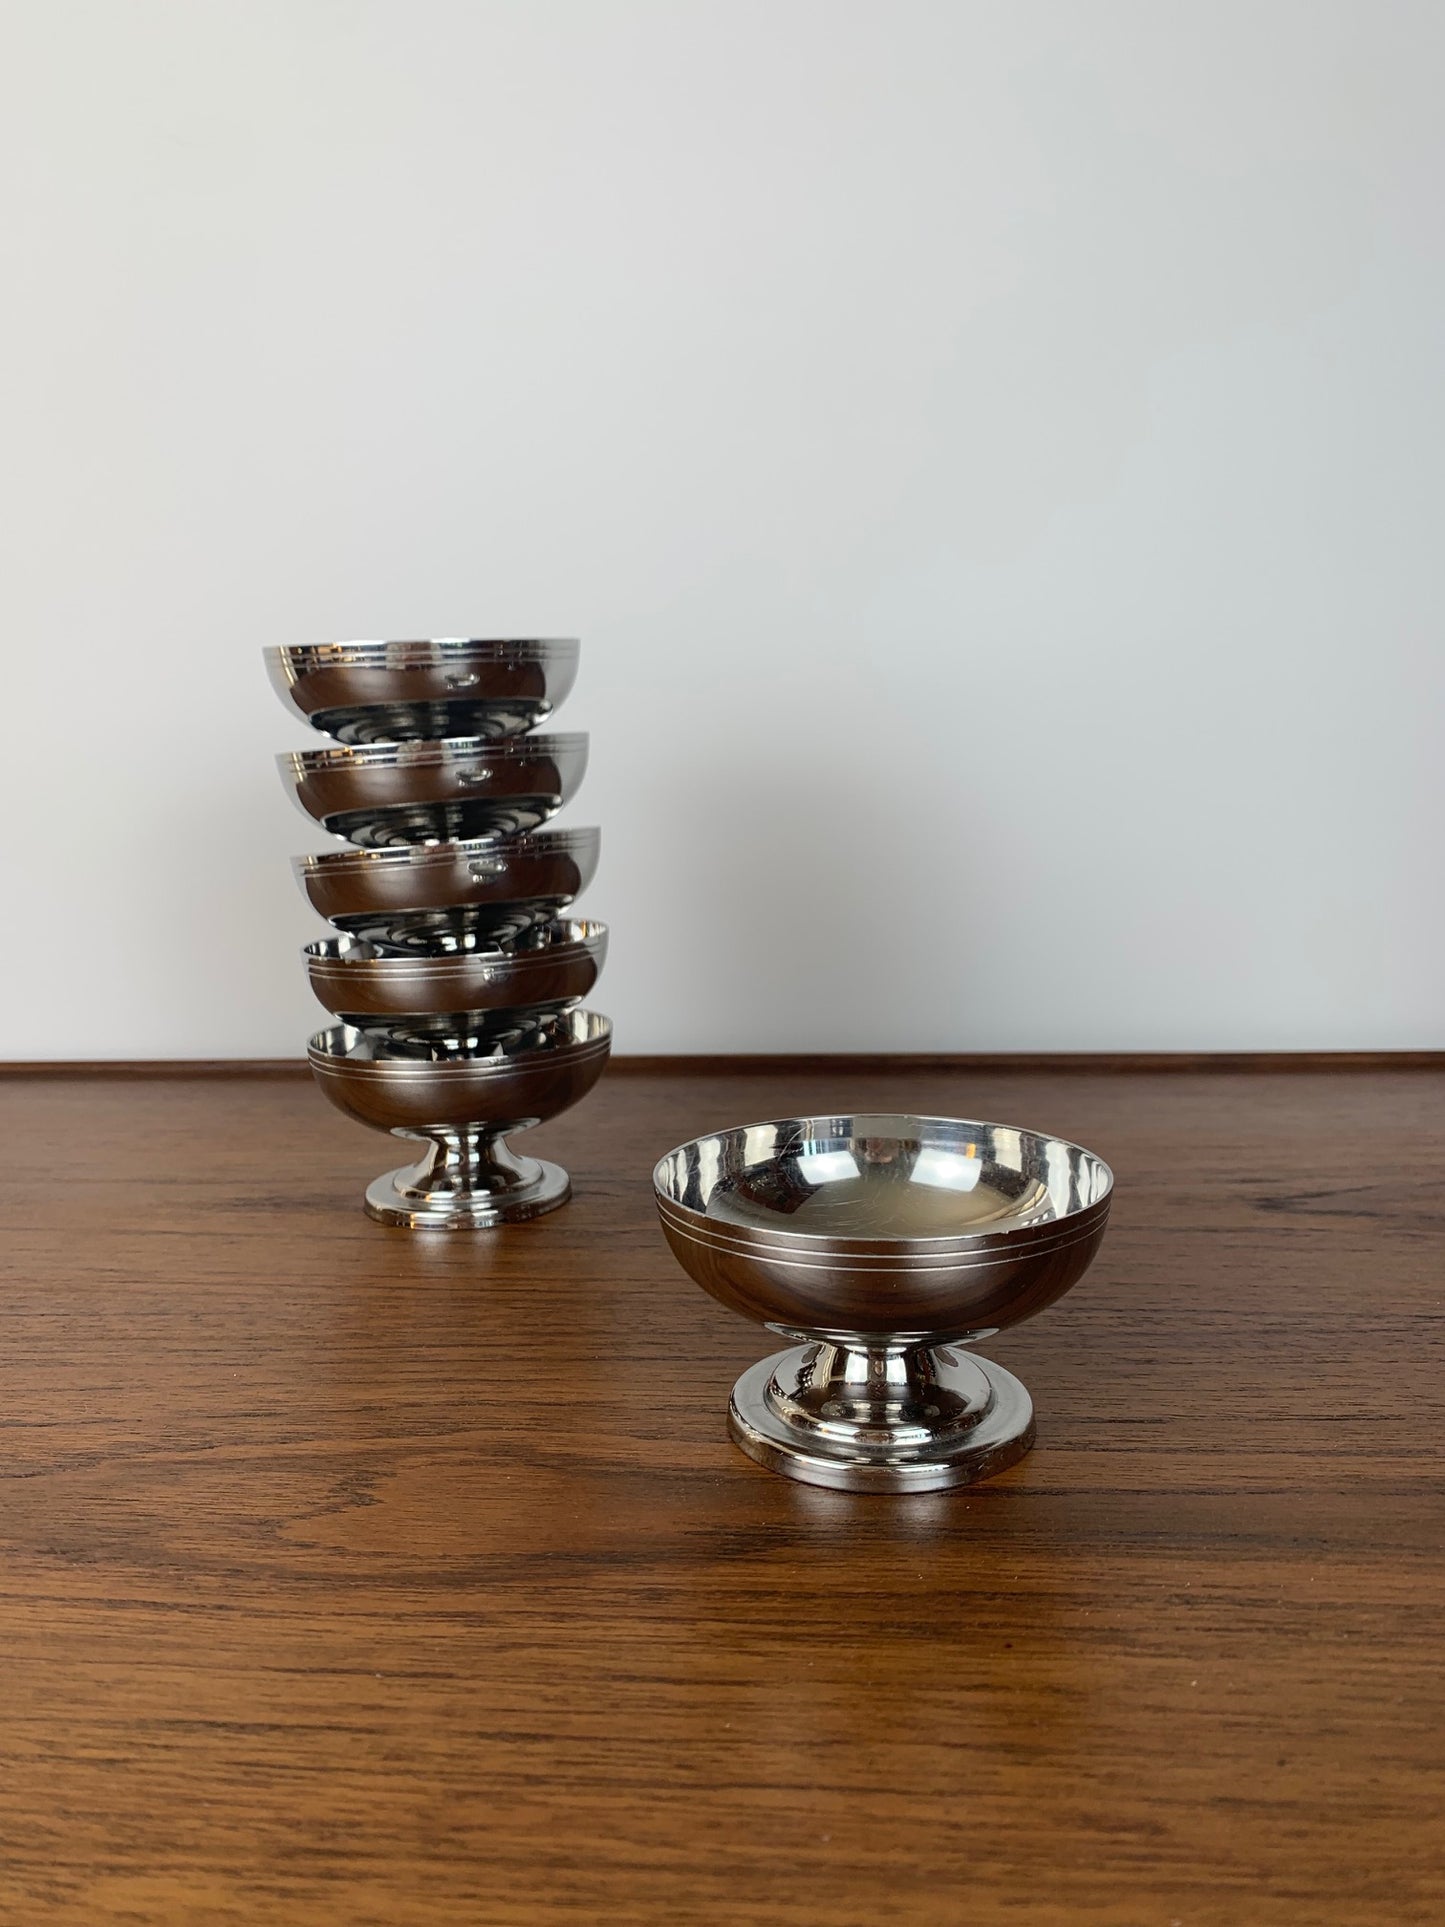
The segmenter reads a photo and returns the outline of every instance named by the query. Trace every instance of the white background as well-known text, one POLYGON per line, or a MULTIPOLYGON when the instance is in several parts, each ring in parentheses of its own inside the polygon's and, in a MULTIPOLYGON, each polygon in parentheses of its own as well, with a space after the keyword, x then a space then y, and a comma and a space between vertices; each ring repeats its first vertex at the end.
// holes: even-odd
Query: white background
POLYGON ((363 635, 582 634, 583 673, 558 726, 593 731, 593 770, 567 821, 604 824, 604 865, 583 906, 615 928, 605 995, 622 1051, 1437 1047, 1442 1043, 1442 554, 1445 10, 1438 1, 1110 0, 513 0, 26 0, 6 7, 0 77, 5 715, 7 932, 0 1058, 293 1054, 317 1021, 295 951, 317 929, 286 869, 291 852, 324 844, 283 797, 270 757, 305 742, 265 684, 262 644, 363 635))

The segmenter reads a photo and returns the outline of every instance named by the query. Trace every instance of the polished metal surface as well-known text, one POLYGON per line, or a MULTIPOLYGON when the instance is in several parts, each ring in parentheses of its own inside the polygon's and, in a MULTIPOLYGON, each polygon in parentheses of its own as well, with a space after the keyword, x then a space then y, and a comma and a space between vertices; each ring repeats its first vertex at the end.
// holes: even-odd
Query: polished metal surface
POLYGON ((303 812, 331 833, 361 847, 376 848, 433 844, 445 840, 516 834, 538 828, 575 796, 587 766, 588 737, 576 734, 524 736, 489 742, 476 737, 434 742, 377 743, 283 754, 276 759, 283 781, 303 812))
POLYGON ((345 743, 434 739, 462 736, 494 738, 520 734, 548 720, 570 691, 576 674, 580 646, 576 640, 487 640, 461 638, 408 641, 360 641, 266 649, 265 656, 271 683, 289 707, 313 727, 345 743))
POLYGON ((590 1091, 605 1067, 611 1044, 612 1022, 594 1011, 574 1010, 537 1021, 518 1016, 483 1045, 462 1049, 455 1039, 392 1039, 339 1024, 312 1037, 308 1055, 318 1085, 335 1106, 362 1123, 429 1143, 421 1161, 379 1179, 367 1192, 366 1209, 377 1220, 414 1229, 469 1230, 530 1218, 565 1202, 570 1187, 560 1169, 514 1155, 501 1140, 567 1110, 590 1091))
POLYGON ((946 1348, 873 1354, 819 1345, 785 1350, 759 1362, 738 1379, 730 1399, 729 1430, 741 1449, 766 1468, 807 1483, 854 1491, 927 1492, 979 1481, 1007 1468, 1029 1452, 1035 1437, 1033 1406, 1026 1388, 1000 1365, 946 1348))
POLYGON ((553 1162, 516 1156, 501 1140, 437 1132, 421 1161, 379 1176, 364 1191, 366 1214, 382 1224, 409 1230, 474 1231, 527 1221, 562 1206, 571 1198, 569 1173, 553 1162))
POLYGON ((467 1018, 501 1019, 516 1011, 537 1015, 558 1011, 581 1001, 592 991, 606 959, 607 927, 601 922, 570 920, 541 925, 517 938, 514 944, 444 956, 396 955, 364 940, 344 935, 314 942, 304 949, 311 988, 321 1003, 345 1023, 365 1030, 407 1019, 419 1026, 459 1031, 467 1018))
POLYGON ((342 934, 306 946, 307 973, 317 998, 342 1021, 312 1039, 309 1058, 322 1092, 349 1117, 426 1143, 420 1160, 374 1181, 365 1195, 371 1217, 406 1229, 478 1230, 534 1217, 567 1201, 571 1180, 558 1166, 515 1156, 502 1140, 577 1103, 600 1076, 610 1050, 611 1022, 582 1008, 606 958, 607 926, 561 916, 593 877, 601 843, 597 829, 540 829, 574 795, 587 766, 588 740, 584 734, 527 734, 570 690, 578 654, 576 642, 450 640, 322 645, 266 651, 272 682, 297 712, 343 744, 278 757, 282 779, 304 813, 351 846, 293 860, 298 879, 312 906, 342 934))
POLYGON ((534 927, 556 918, 590 884, 599 860, 601 835, 596 827, 545 830, 509 839, 493 838, 382 850, 346 848, 292 860, 299 881, 314 909, 337 927, 389 951, 427 956, 459 954, 509 943, 534 927))
POLYGON ((735 1390, 730 1423, 738 1444, 760 1461, 799 1480, 862 1490, 926 1491, 986 1477, 1028 1450, 1034 1427, 1028 1394, 1003 1369, 957 1352, 1054 1303, 1084 1274, 1104 1235, 1114 1180, 1096 1155, 1058 1138, 992 1123, 895 1115, 846 1115, 776 1121, 711 1134, 673 1150, 655 1169, 654 1188, 664 1234, 683 1268, 719 1302, 807 1345, 752 1368, 735 1390))

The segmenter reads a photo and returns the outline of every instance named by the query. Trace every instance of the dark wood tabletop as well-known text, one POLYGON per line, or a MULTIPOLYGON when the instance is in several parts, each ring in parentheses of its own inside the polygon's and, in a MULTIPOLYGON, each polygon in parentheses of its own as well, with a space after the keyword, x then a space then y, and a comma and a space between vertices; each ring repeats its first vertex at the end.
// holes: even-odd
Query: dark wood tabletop
POLYGON ((529 1227, 453 1239, 383 1230, 362 1216, 360 1193, 396 1147, 333 1114, 304 1077, 18 1078, 1 1083, 0 1922, 47 1923, 644 1924, 1204 1927, 1445 1922, 1445 1504, 1442 1500, 1445 1074, 1421 1069, 1210 1073, 897 1068, 613 1070, 591 1101, 535 1138, 574 1172, 574 1203, 529 1227), (778 1343, 703 1297, 676 1268, 655 1225, 649 1174, 657 1155, 700 1130, 810 1110, 893 1108, 1001 1119, 1081 1140, 1115 1166, 1118 1198, 1101 1258, 1070 1298, 984 1348, 1026 1380, 1040 1416, 1036 1451, 993 1484, 899 1500, 819 1491, 764 1473, 727 1441, 726 1395, 738 1371, 778 1343))

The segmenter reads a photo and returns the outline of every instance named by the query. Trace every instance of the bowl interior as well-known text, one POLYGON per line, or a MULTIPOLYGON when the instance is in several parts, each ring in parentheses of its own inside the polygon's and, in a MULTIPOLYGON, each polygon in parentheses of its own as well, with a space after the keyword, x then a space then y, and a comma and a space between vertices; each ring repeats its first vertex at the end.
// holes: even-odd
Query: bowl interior
POLYGON ((992 1123, 895 1115, 856 1115, 779 1121, 722 1131, 681 1146, 658 1166, 654 1181, 660 1197, 717 1223, 776 1237, 895 1241, 994 1236, 1062 1220, 1104 1199, 1113 1178, 1103 1160, 1064 1140, 992 1123))

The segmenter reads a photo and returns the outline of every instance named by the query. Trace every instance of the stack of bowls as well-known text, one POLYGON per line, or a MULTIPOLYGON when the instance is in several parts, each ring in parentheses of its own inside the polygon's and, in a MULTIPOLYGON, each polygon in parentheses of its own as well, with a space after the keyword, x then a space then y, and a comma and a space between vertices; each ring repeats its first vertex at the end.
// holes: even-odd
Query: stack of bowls
POLYGON ((577 642, 446 640, 315 645, 266 650, 272 683, 289 707, 339 745, 280 756, 281 777, 304 813, 343 842, 336 850, 294 859, 298 879, 312 906, 341 933, 305 947, 312 990, 340 1022, 312 1038, 308 1058, 322 1090, 342 1111, 370 1125, 427 1142, 422 1160, 377 1179, 366 1191, 366 1210, 379 1221, 414 1229, 478 1229, 534 1217, 567 1201, 571 1181, 559 1166, 514 1155, 502 1140, 575 1104, 599 1078, 610 1050, 611 1020, 581 1008, 606 958, 607 926, 565 915, 597 868, 600 831, 543 827, 574 795, 587 766, 585 734, 534 733, 570 691, 577 670, 577 642))

